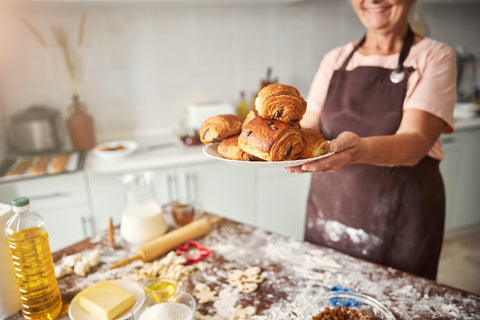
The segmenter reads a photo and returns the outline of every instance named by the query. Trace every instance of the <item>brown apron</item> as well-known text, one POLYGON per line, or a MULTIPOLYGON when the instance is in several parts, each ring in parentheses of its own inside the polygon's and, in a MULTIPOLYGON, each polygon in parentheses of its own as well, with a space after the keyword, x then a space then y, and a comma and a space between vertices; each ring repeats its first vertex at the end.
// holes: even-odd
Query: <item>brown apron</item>
MULTIPOLYGON (((445 209, 445 200, 443 180, 439 170, 439 161, 427 156, 414 166, 383 167, 365 164, 351 164, 334 173, 320 173, 312 175, 307 211, 307 218, 305 230, 305 240, 310 242, 329 247, 348 254, 435 280, 443 236, 445 209)), ((361 137, 394 134, 400 125, 402 115, 408 76, 415 69, 402 67, 413 42, 413 33, 409 30, 401 50, 397 70, 392 70, 379 67, 361 66, 347 72, 346 67, 355 52, 364 42, 365 38, 355 47, 340 69, 333 73, 320 121, 320 130, 328 140, 332 140, 344 131, 352 131, 361 137)))

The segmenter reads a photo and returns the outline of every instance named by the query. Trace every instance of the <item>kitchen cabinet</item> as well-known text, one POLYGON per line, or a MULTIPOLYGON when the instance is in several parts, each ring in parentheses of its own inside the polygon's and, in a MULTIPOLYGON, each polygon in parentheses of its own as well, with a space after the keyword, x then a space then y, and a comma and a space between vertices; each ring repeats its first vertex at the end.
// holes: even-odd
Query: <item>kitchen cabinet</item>
POLYGON ((267 169, 263 170, 258 170, 257 195, 257 205, 258 221, 257 226, 283 235, 292 237, 298 240, 303 240, 304 236, 304 227, 306 216, 306 210, 311 174, 292 174, 288 173, 283 169, 267 169))
POLYGON ((90 205, 84 176, 82 172, 78 172, 47 177, 36 178, 11 182, 0 183, 0 202, 10 204, 13 199, 19 196, 25 196, 30 199, 32 210, 40 214, 45 221, 52 251, 60 249, 92 235, 93 227, 90 209, 90 205))
MULTIPOLYGON (((255 173, 254 169, 236 167, 215 161, 198 163, 150 170, 154 172, 154 191, 158 202, 162 205, 175 200, 189 201, 195 204, 200 208, 215 214, 229 218, 233 220, 249 224, 256 224, 255 209, 255 173)), ((92 204, 92 208, 97 230, 107 229, 109 218, 113 218, 115 224, 119 224, 125 203, 125 192, 120 180, 121 176, 127 172, 110 174, 88 173, 89 189, 92 204)))
POLYGON ((453 229, 467 226, 476 223, 480 223, 480 150, 478 147, 480 139, 480 127, 463 128, 459 129, 452 134, 443 136, 442 140, 445 153, 445 157, 440 166, 441 171, 444 178, 446 193, 446 229, 453 229))

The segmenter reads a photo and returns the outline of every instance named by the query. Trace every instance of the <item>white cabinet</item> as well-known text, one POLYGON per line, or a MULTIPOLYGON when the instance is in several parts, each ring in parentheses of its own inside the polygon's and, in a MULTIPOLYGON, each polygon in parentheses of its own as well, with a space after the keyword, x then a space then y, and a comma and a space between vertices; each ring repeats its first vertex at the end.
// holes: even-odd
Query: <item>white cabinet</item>
POLYGON ((43 177, 13 182, 0 183, 0 202, 10 204, 13 199, 19 196, 25 196, 30 199, 32 210, 40 214, 46 223, 46 227, 49 235, 51 250, 55 251, 62 248, 79 241, 92 234, 92 223, 86 183, 83 173, 77 172, 78 173, 65 174, 49 177, 43 177))
POLYGON ((177 169, 177 176, 180 181, 184 181, 186 186, 184 190, 183 196, 191 196, 193 200, 199 203, 201 207, 210 212, 237 221, 254 225, 257 223, 255 213, 255 170, 252 168, 238 167, 216 161, 211 161, 200 164, 187 166, 177 169))
MULTIPOLYGON (((255 224, 255 169, 236 167, 215 161, 209 161, 196 164, 177 166, 165 169, 149 170, 154 172, 154 189, 158 202, 162 205, 174 200, 184 200, 194 202, 207 211, 237 221, 250 224, 255 224)), ((121 216, 125 203, 126 196, 120 178, 126 172, 111 174, 88 173, 89 188, 92 205, 92 209, 95 220, 97 230, 107 229, 109 217, 113 218, 115 224, 120 224, 121 216)))
POLYGON ((258 226, 264 229, 295 238, 302 241, 304 237, 304 227, 306 215, 306 210, 311 174, 294 174, 288 173, 283 169, 258 169, 257 196, 257 202, 258 226))
POLYGON ((445 154, 445 158, 441 163, 440 167, 443 175, 446 189, 446 229, 452 229, 461 227, 480 222, 480 150, 479 146, 480 136, 480 127, 474 127, 461 129, 451 135, 447 135, 442 138, 445 154))

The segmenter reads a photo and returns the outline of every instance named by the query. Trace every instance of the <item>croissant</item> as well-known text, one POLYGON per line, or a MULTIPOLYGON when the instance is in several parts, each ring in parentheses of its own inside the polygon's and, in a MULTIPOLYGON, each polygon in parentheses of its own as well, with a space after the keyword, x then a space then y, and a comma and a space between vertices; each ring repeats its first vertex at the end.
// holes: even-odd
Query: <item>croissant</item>
POLYGON ((218 153, 225 158, 233 160, 248 161, 256 161, 261 159, 247 153, 240 148, 238 144, 238 139, 239 135, 236 135, 223 140, 219 144, 217 148, 218 153))
POLYGON ((200 139, 202 143, 218 142, 231 136, 239 134, 241 131, 243 120, 242 118, 233 114, 224 114, 210 117, 203 122, 200 128, 199 133, 200 139))
POLYGON ((300 95, 297 89, 288 85, 274 84, 265 87, 260 91, 255 101, 255 107, 259 115, 260 116, 266 119, 274 119, 286 122, 292 124, 298 124, 303 117, 306 110, 307 103, 300 95))
POLYGON ((258 114, 257 110, 253 109, 251 110, 250 110, 246 116, 242 125, 242 130, 248 123, 248 122, 252 120, 258 116, 258 114))
POLYGON ((303 148, 303 142, 299 130, 294 126, 284 122, 270 119, 264 119, 261 117, 257 117, 245 125, 238 139, 238 144, 242 150, 261 159, 268 161, 280 161, 298 159, 303 148))
POLYGON ((329 148, 328 141, 324 139, 323 135, 318 131, 314 129, 308 128, 301 128, 300 131, 304 145, 304 147, 300 155, 300 158, 305 159, 312 158, 328 153, 329 148))
POLYGON ((288 94, 299 96, 301 96, 299 92, 295 87, 279 83, 275 83, 268 85, 261 89, 258 94, 257 97, 260 104, 263 104, 263 102, 267 97, 275 95, 288 94))

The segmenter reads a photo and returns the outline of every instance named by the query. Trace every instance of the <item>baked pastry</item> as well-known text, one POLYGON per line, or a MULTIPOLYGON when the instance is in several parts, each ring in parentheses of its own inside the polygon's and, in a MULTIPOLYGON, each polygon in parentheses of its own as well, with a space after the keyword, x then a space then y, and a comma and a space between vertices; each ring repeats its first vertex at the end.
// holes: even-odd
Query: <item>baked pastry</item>
POLYGON ((238 139, 239 135, 236 135, 223 140, 219 144, 217 148, 218 153, 223 157, 229 159, 233 160, 248 161, 257 161, 261 159, 247 153, 240 148, 238 144, 238 139))
POLYGON ((302 98, 297 89, 291 86, 275 83, 277 84, 272 84, 265 87, 260 91, 255 101, 255 108, 258 112, 258 115, 266 119, 270 119, 279 120, 294 125, 299 124, 306 110, 306 101, 302 98))
POLYGON ((203 143, 217 142, 232 136, 240 133, 243 120, 242 118, 233 114, 224 114, 210 117, 203 122, 199 131, 200 140, 203 143))
POLYGON ((261 159, 268 161, 280 161, 298 159, 303 149, 303 142, 299 130, 294 126, 278 120, 264 119, 261 117, 257 117, 245 125, 238 139, 238 144, 242 150, 261 159))
POLYGON ((258 116, 258 111, 254 109, 251 109, 246 116, 242 125, 242 130, 246 125, 246 124, 258 116))
POLYGON ((262 88, 259 92, 256 100, 258 99, 259 103, 263 103, 264 99, 270 96, 277 95, 291 94, 293 95, 300 96, 299 92, 295 87, 279 83, 273 83, 262 88))
POLYGON ((300 158, 305 159, 312 158, 328 153, 329 147, 328 141, 324 139, 323 135, 317 130, 309 128, 301 128, 300 131, 304 145, 304 147, 300 155, 300 158))

